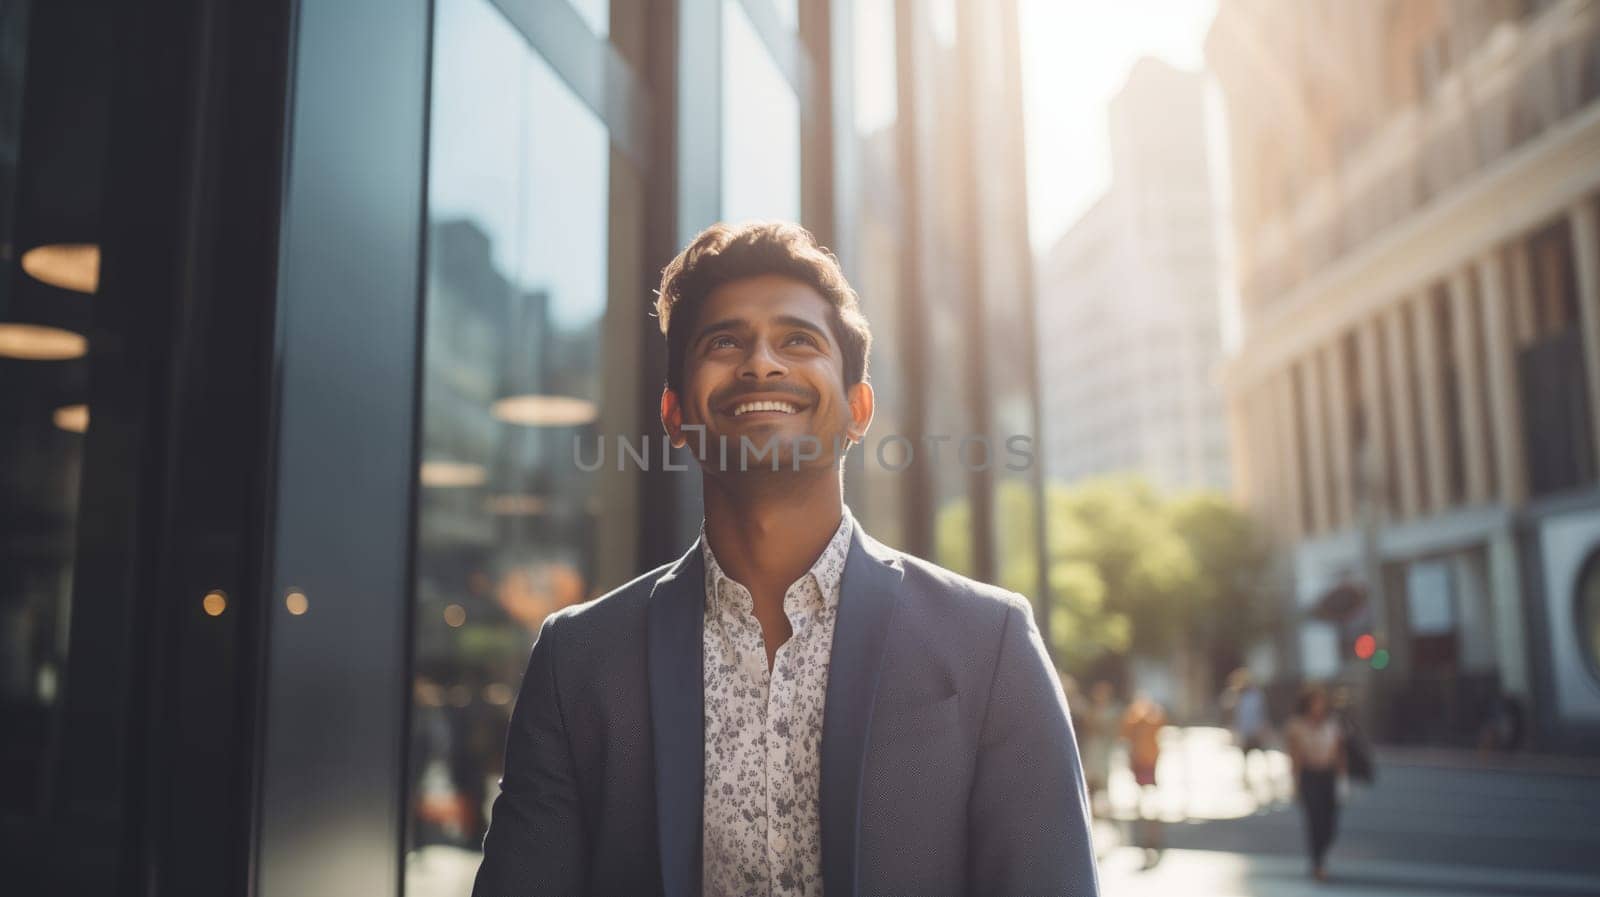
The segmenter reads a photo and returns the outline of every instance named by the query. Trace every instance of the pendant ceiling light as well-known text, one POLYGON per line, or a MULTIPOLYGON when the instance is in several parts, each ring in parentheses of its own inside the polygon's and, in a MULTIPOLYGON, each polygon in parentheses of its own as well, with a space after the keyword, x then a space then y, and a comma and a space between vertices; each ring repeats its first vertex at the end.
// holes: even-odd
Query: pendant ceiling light
POLYGON ((100 251, 99 245, 78 243, 61 243, 38 246, 24 253, 21 260, 23 271, 45 284, 92 295, 98 290, 100 251))
POLYGON ((87 404, 74 404, 60 407, 56 409, 53 415, 53 421, 58 428, 73 433, 86 433, 89 423, 89 410, 87 404))
POLYGON ((87 351, 87 340, 80 334, 59 328, 35 324, 0 322, 0 357, 34 361, 60 361, 74 359, 84 356, 87 351))
POLYGON ((420 482, 424 487, 435 488, 456 488, 482 486, 488 479, 487 469, 483 465, 466 462, 435 460, 423 462, 420 471, 420 482))
MULTIPOLYGON (((57 2, 28 4, 25 46, 49 52, 28 52, 19 72, 20 95, 7 98, 17 104, 4 132, 12 142, 0 157, 10 168, 3 174, 13 190, 0 205, 7 264, 0 292, 0 356, 38 362, 68 361, 86 356, 94 309, 81 295, 95 294, 100 286, 101 209, 104 199, 116 36, 106 17, 91 14, 107 6, 98 2, 57 2)), ((51 376, 69 377, 69 366, 63 366, 51 376)))
POLYGON ((584 399, 567 396, 529 394, 512 396, 495 401, 492 409, 494 416, 505 422, 529 426, 544 426, 549 427, 578 426, 592 422, 598 417, 598 408, 594 402, 584 399))

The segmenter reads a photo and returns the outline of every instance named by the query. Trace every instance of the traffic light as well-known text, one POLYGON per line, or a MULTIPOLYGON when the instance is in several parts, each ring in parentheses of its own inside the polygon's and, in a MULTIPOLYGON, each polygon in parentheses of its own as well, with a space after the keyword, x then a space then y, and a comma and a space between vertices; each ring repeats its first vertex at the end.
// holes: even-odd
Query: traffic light
POLYGON ((1354 653, 1360 659, 1368 662, 1373 670, 1378 671, 1384 670, 1389 664, 1391 660, 1390 652, 1386 649, 1379 647, 1376 637, 1370 633, 1363 633, 1354 640, 1354 653))
POLYGON ((1370 633, 1363 633, 1354 640, 1354 653, 1360 660, 1370 660, 1374 655, 1377 649, 1376 638, 1370 633))

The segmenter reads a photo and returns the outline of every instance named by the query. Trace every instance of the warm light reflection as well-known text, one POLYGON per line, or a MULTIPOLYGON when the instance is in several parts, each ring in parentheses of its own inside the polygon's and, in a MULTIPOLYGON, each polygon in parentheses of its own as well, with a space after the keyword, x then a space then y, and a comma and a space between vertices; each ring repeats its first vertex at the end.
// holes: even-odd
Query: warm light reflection
POLYGON ((434 488, 446 488, 480 486, 487 481, 487 470, 483 465, 470 463, 449 461, 428 461, 421 464, 420 479, 423 486, 434 488))
POLYGON ((439 707, 444 705, 444 692, 441 686, 427 679, 419 678, 414 685, 414 696, 417 704, 426 707, 439 707))
POLYGON ((460 604, 451 604, 446 607, 443 612, 443 617, 446 624, 454 628, 457 628, 465 624, 466 619, 466 611, 460 604))
POLYGON ((492 514, 508 516, 533 516, 544 512, 547 503, 541 497, 522 494, 503 494, 489 497, 485 503, 486 509, 492 514))
POLYGON ((87 341, 82 335, 66 330, 47 326, 13 323, 0 323, 0 356, 26 360, 53 361, 76 359, 87 353, 87 341))
POLYGON ((49 244, 33 248, 23 254, 21 264, 25 272, 43 283, 78 292, 92 294, 97 291, 100 262, 100 248, 93 244, 49 244))
POLYGON ((547 615, 556 610, 583 601, 585 593, 585 583, 581 573, 569 564, 552 562, 509 569, 498 582, 495 589, 495 599, 510 618, 519 622, 532 631, 537 631, 547 615))
POLYGON ((206 614, 213 617, 220 616, 225 610, 227 606, 227 601, 225 593, 219 590, 212 590, 205 595, 202 602, 203 609, 206 614))
POLYGON ((306 613, 309 606, 309 602, 307 597, 302 591, 294 590, 287 593, 285 597, 285 602, 286 608, 290 614, 298 616, 306 613))
POLYGON ((483 690, 483 698, 486 703, 497 706, 502 706, 510 704, 514 696, 511 687, 504 683, 493 683, 486 686, 483 690))
POLYGON ((590 423, 598 417, 598 408, 594 402, 574 397, 530 394, 509 397, 496 401, 492 408, 494 416, 506 422, 528 426, 576 426, 590 423))
POLYGON ((75 433, 85 433, 89 424, 89 410, 87 404, 77 404, 59 407, 53 412, 53 423, 60 429, 75 433))

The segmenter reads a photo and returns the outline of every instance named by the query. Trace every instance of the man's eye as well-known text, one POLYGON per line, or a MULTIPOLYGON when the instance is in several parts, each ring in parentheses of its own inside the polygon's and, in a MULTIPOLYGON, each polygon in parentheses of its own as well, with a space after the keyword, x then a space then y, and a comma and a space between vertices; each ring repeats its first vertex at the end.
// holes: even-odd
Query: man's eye
POLYGON ((795 333, 788 338, 787 342, 791 344, 798 340, 804 344, 809 345, 815 345, 815 339, 808 334, 804 333, 795 333))
POLYGON ((731 336, 724 335, 720 335, 711 338, 708 342, 708 348, 714 349, 732 346, 736 344, 731 336))

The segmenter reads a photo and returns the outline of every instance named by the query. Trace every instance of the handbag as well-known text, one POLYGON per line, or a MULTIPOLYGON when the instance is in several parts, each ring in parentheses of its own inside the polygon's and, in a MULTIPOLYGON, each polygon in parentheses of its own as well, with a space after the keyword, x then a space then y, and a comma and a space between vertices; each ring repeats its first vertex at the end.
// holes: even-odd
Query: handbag
POLYGON ((1376 781, 1376 769, 1372 748, 1355 724, 1347 718, 1341 720, 1345 752, 1347 773, 1351 779, 1369 785, 1376 781))

